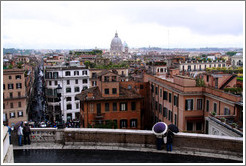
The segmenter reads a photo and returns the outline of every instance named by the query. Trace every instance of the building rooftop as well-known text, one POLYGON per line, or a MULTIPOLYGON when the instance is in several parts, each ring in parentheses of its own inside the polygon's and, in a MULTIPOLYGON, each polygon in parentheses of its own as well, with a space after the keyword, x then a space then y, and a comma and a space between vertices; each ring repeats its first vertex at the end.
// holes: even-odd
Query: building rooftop
POLYGON ((144 98, 141 95, 137 94, 134 90, 128 89, 121 87, 120 88, 119 97, 102 97, 102 95, 98 87, 94 87, 87 89, 83 91, 79 94, 76 95, 77 98, 83 101, 84 100, 90 101, 101 100, 111 100, 128 99, 139 99, 144 98), (92 93, 93 94, 92 97, 89 98, 87 97, 88 93, 92 93))

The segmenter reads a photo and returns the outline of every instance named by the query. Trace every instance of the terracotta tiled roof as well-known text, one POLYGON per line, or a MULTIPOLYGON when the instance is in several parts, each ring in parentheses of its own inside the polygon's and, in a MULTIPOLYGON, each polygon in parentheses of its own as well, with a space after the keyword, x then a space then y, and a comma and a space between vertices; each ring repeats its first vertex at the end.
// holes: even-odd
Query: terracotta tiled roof
POLYGON ((142 99, 143 97, 139 94, 137 93, 133 90, 128 89, 121 87, 120 88, 119 97, 102 97, 102 95, 98 87, 94 87, 90 88, 81 92, 81 93, 76 95, 76 99, 77 98, 82 101, 88 100, 87 101, 105 100, 111 100, 128 99, 142 99), (86 98, 88 93, 93 93, 93 97, 89 98, 86 98))

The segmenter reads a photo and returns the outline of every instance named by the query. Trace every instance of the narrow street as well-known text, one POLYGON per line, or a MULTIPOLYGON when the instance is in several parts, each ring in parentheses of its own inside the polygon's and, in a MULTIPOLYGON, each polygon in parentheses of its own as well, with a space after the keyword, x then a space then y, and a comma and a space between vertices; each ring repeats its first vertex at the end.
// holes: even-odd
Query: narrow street
POLYGON ((34 98, 31 107, 31 117, 30 121, 36 122, 37 123, 45 120, 45 99, 44 95, 43 78, 43 67, 42 62, 38 67, 38 68, 35 72, 34 92, 34 98))

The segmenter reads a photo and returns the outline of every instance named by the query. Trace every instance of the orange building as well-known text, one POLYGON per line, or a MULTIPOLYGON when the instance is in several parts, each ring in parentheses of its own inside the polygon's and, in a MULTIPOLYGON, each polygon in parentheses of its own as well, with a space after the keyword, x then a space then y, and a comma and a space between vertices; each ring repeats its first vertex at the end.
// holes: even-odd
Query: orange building
POLYGON ((88 89, 83 91, 75 97, 81 101, 81 118, 82 122, 81 127, 98 127, 107 126, 110 128, 138 129, 141 129, 141 105, 143 97, 134 90, 129 88, 125 88, 121 86, 120 87, 121 75, 108 71, 104 71, 96 75, 98 76, 97 82, 97 86, 88 89), (113 123, 113 127, 109 125, 113 123))
MULTIPOLYGON (((151 109, 153 123, 160 121, 162 121, 168 124, 172 123, 178 126, 180 131, 202 133, 207 133, 208 126, 208 122, 206 122, 205 117, 211 116, 211 112, 215 112, 217 117, 223 117, 235 119, 238 119, 239 114, 237 109, 236 103, 241 100, 241 97, 234 95, 212 87, 200 87, 196 86, 196 80, 192 78, 176 75, 173 76, 173 78, 166 78, 159 76, 155 76, 144 74, 144 82, 149 82, 151 87, 150 90, 151 96, 150 94, 149 98, 151 105, 151 109)), ((229 78, 220 80, 224 80, 218 84, 218 87, 224 83, 229 78)))
POLYGON ((28 115, 26 111, 27 104, 26 99, 27 99, 26 92, 25 79, 24 72, 26 72, 22 69, 7 69, 3 71, 3 124, 7 125, 12 126, 19 121, 25 121, 28 119, 28 115))

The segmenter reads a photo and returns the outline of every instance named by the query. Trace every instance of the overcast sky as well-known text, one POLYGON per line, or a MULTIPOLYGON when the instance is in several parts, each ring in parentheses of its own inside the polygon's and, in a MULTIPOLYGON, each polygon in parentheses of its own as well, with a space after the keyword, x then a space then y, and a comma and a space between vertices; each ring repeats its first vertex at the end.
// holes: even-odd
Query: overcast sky
POLYGON ((114 2, 110 1, 102 2, 85 2, 81 1, 67 2, 50 2, 46 1, 28 2, 5 2, 1 2, 2 21, 1 25, 3 48, 10 48, 43 49, 72 49, 101 48, 109 49, 111 41, 115 34, 116 30, 123 43, 125 40, 130 48, 145 47, 181 48, 218 47, 244 47, 244 26, 245 2, 210 2, 164 2, 147 2, 143 1, 135 2, 114 2))

